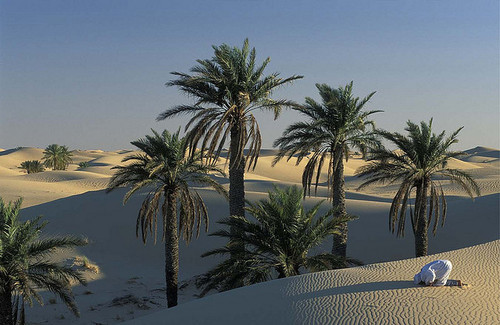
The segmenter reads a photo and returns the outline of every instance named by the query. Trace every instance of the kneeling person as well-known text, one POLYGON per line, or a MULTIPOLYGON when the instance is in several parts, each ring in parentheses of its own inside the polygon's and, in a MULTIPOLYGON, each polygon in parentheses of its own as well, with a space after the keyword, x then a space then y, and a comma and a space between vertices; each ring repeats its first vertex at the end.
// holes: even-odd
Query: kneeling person
POLYGON ((425 265, 421 270, 421 271, 414 276, 414 284, 420 284, 430 286, 445 286, 452 269, 452 265, 450 261, 446 260, 437 260, 432 262, 425 265))

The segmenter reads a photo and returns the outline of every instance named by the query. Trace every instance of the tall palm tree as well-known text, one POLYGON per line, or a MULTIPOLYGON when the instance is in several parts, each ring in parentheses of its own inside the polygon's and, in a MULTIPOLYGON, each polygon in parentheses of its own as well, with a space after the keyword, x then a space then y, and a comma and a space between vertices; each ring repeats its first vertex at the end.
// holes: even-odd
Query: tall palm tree
POLYGON ((432 132, 432 118, 429 123, 421 122, 420 127, 408 120, 406 129, 408 136, 381 130, 377 132, 385 139, 396 146, 399 150, 391 151, 383 147, 373 149, 371 163, 358 169, 355 173, 360 177, 367 177, 365 181, 360 185, 359 189, 375 183, 400 183, 400 187, 393 200, 389 214, 389 228, 393 233, 397 230, 397 236, 404 236, 406 215, 406 210, 410 209, 410 218, 415 239, 415 252, 417 257, 427 255, 428 243, 428 232, 432 221, 434 219, 433 232, 435 236, 439 218, 444 226, 447 206, 441 182, 445 178, 461 186, 466 193, 472 198, 480 195, 480 189, 472 177, 466 172, 448 167, 448 162, 451 158, 459 156, 462 152, 449 150, 451 145, 458 142, 457 136, 462 128, 458 129, 445 139, 445 131, 437 135, 432 132), (413 191, 416 195, 414 207, 411 206, 410 199, 413 191), (427 216, 427 206, 429 211, 427 216))
MULTIPOLYGON (((311 195, 311 187, 314 178, 316 194, 322 169, 326 162, 328 172, 327 183, 330 198, 335 209, 334 217, 341 219, 346 214, 345 201, 344 174, 344 165, 343 160, 348 160, 349 147, 357 147, 365 154, 367 145, 377 145, 378 141, 373 132, 374 122, 367 118, 371 115, 381 110, 363 111, 364 107, 376 92, 373 92, 361 100, 352 94, 353 81, 342 88, 335 89, 325 84, 315 84, 322 100, 320 104, 308 96, 303 107, 294 108, 308 119, 292 124, 284 131, 282 136, 274 142, 274 146, 279 147, 279 152, 274 161, 274 165, 286 155, 289 161, 293 156, 297 157, 297 166, 304 158, 308 158, 302 177, 303 193, 311 195)), ((346 253, 348 230, 347 223, 343 223, 340 228, 342 232, 334 235, 332 253, 339 256, 346 257, 346 253)))
MULTIPOLYGON (((303 191, 295 186, 284 189, 275 188, 269 195, 269 199, 264 200, 254 203, 248 203, 246 210, 252 215, 254 220, 239 216, 231 216, 218 223, 236 228, 237 232, 230 232, 226 230, 220 230, 209 235, 227 238, 232 242, 240 242, 245 245, 227 245, 221 248, 210 251, 202 255, 204 257, 218 254, 230 257, 208 272, 197 284, 204 287, 202 295, 213 289, 223 291, 242 286, 269 280, 276 276, 280 278, 292 276, 300 274, 302 269, 313 271, 319 271, 344 267, 344 259, 328 253, 316 254, 309 257, 310 250, 321 244, 329 236, 338 232, 340 223, 355 219, 351 216, 345 216, 340 219, 332 219, 333 208, 321 216, 316 217, 322 201, 306 212, 302 205, 303 191)), ((354 262, 360 262, 350 259, 354 262)))
POLYGON ((54 262, 49 257, 58 249, 63 249, 86 245, 88 240, 74 236, 40 237, 41 233, 48 222, 41 222, 41 217, 23 222, 19 221, 19 212, 21 208, 22 199, 5 204, 0 197, 0 324, 11 325, 24 324, 24 302, 28 302, 31 306, 34 300, 43 305, 43 300, 38 290, 47 290, 56 294, 76 316, 80 315, 72 294, 71 285, 77 282, 85 285, 85 281, 79 272, 54 262))
POLYGON ((165 266, 166 292, 168 307, 177 306, 178 274, 178 232, 182 234, 183 239, 189 243, 193 235, 193 231, 196 227, 196 236, 199 236, 201 222, 205 222, 205 232, 208 228, 208 212, 203 200, 197 191, 189 189, 192 184, 212 186, 219 194, 227 196, 226 190, 208 175, 212 172, 223 173, 217 167, 201 164, 201 153, 196 151, 192 157, 186 157, 186 140, 179 138, 179 131, 171 135, 166 129, 161 135, 152 129, 153 135, 131 142, 136 147, 143 152, 131 155, 121 161, 129 163, 124 166, 117 166, 112 168, 117 170, 110 180, 107 190, 109 192, 123 185, 132 187, 124 197, 124 205, 136 191, 146 188, 148 192, 139 212, 136 225, 136 235, 142 234, 142 239, 145 244, 149 232, 156 242, 157 221, 159 212, 163 220, 163 234, 162 239, 165 244, 165 266), (179 216, 179 225, 176 223, 179 216))
POLYGON ((72 161, 72 153, 67 146, 61 146, 57 144, 52 144, 47 146, 43 153, 44 154, 43 158, 45 166, 54 170, 65 170, 72 161))
POLYGON ((294 76, 287 78, 280 78, 278 72, 265 76, 264 70, 270 61, 268 57, 262 64, 257 65, 255 48, 250 50, 247 38, 241 49, 224 44, 220 46, 213 46, 214 54, 213 59, 197 60, 198 65, 191 68, 192 74, 172 72, 178 79, 168 82, 166 86, 176 86, 183 92, 197 100, 191 105, 180 105, 166 110, 158 116, 156 120, 161 120, 182 114, 194 115, 186 126, 186 130, 190 129, 186 137, 193 153, 201 140, 201 150, 207 150, 211 158, 211 162, 215 162, 220 155, 226 140, 229 136, 229 203, 230 215, 243 216, 245 203, 244 180, 245 164, 250 168, 254 168, 259 156, 261 145, 261 136, 259 126, 253 112, 257 110, 269 110, 273 112, 275 120, 279 115, 283 107, 293 107, 297 105, 293 102, 288 100, 275 100, 270 98, 274 90, 303 76, 294 76), (248 144, 248 151, 245 157, 244 150, 248 144))

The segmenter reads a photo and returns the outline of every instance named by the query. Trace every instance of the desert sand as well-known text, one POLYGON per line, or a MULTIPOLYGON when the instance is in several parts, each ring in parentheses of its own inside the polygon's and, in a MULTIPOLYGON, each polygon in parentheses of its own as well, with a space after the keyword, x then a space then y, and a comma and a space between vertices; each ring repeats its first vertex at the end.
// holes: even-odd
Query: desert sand
POLYGON ((128 322, 129 325, 167 324, 497 324, 500 318, 498 290, 500 282, 500 240, 484 244, 429 256, 391 262, 372 264, 360 267, 314 273, 282 279, 237 289, 187 303, 176 308, 163 311, 128 322), (448 259, 454 261, 452 274, 454 278, 468 279, 468 286, 458 287, 426 287, 415 285, 408 276, 419 271, 421 266, 435 259, 448 259))
MULTIPOLYGON (((310 274, 269 282, 197 299, 194 278, 219 262, 216 258, 200 258, 201 253, 225 243, 203 233, 188 246, 180 243, 180 306, 165 311, 163 244, 159 241, 155 246, 150 239, 145 246, 135 235, 135 219, 143 196, 134 196, 124 207, 122 203, 125 188, 106 194, 104 190, 115 166, 131 152, 127 150, 108 152, 97 150, 74 151, 73 162, 66 171, 48 171, 28 175, 18 168, 22 161, 41 159, 43 149, 35 148, 6 149, 0 152, 0 196, 6 201, 24 197, 22 215, 27 218, 42 215, 50 222, 46 232, 56 234, 79 234, 90 238, 91 244, 78 250, 59 254, 57 258, 64 261, 71 255, 85 256, 100 267, 99 274, 87 269, 86 276, 90 281, 87 287, 77 286, 74 291, 81 314, 80 319, 73 316, 60 301, 49 301, 54 295, 44 293, 46 305, 27 309, 28 322, 34 324, 111 324, 134 319, 134 324, 217 323, 284 323, 390 324, 394 323, 463 324, 495 324, 500 321, 498 288, 500 283, 499 223, 500 173, 499 150, 477 147, 466 151, 466 155, 450 162, 450 166, 468 171, 475 177, 481 188, 482 196, 473 201, 456 187, 443 182, 448 202, 448 214, 446 225, 438 230, 436 237, 429 237, 429 253, 438 255, 415 259, 412 234, 408 228, 405 238, 397 238, 388 231, 387 216, 396 186, 371 187, 361 192, 355 190, 361 181, 353 176, 355 169, 365 163, 359 156, 352 156, 345 168, 348 212, 360 217, 349 225, 348 255, 361 260, 367 265, 361 267, 310 274), (450 259, 454 266, 452 276, 470 284, 467 288, 422 288, 412 284, 413 275, 427 262, 438 258, 450 259), (89 161, 90 167, 79 169, 78 162, 89 161)), ((275 150, 263 150, 256 169, 246 174, 245 190, 250 201, 264 198, 273 185, 300 185, 303 162, 297 167, 294 160, 282 161, 272 168, 275 150)), ((210 215, 209 233, 218 228, 217 220, 228 215, 227 202, 210 189, 198 189, 206 201, 210 215)), ((320 185, 317 197, 306 198, 305 205, 309 206, 324 198, 327 188, 320 185)), ((331 241, 319 249, 330 250, 331 241)), ((330 202, 324 201, 322 209, 327 209, 330 202)), ((220 182, 227 185, 227 179, 219 178, 220 182)))

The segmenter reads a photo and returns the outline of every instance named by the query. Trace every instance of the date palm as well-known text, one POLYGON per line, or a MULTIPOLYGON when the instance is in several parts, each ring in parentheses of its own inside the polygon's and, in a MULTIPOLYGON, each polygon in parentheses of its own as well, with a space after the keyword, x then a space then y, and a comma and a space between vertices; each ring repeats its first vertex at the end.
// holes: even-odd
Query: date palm
POLYGON ((448 160, 464 153, 449 150, 450 146, 458 141, 457 136, 462 128, 460 128, 447 137, 444 131, 437 135, 432 132, 432 118, 429 123, 421 122, 420 126, 408 121, 406 129, 408 136, 381 130, 377 132, 400 150, 392 151, 382 147, 373 149, 371 158, 372 162, 356 171, 356 175, 367 178, 359 187, 360 189, 375 183, 401 183, 392 203, 389 214, 389 229, 394 233, 397 229, 397 236, 404 236, 405 229, 406 213, 409 208, 412 227, 415 238, 415 253, 417 257, 427 255, 428 245, 428 231, 433 220, 433 234, 436 234, 438 222, 443 226, 445 221, 447 207, 444 193, 441 182, 445 179, 457 184, 472 198, 480 195, 480 189, 472 177, 466 172, 448 167, 448 160), (411 193, 415 193, 415 202, 413 208, 410 202, 411 193))
POLYGON ((40 161, 36 160, 28 160, 22 162, 19 168, 21 169, 25 169, 28 174, 43 172, 44 171, 44 167, 42 163, 40 161))
POLYGON ((139 211, 136 226, 136 236, 140 233, 145 244, 149 233, 156 243, 157 217, 161 215, 163 223, 163 233, 162 237, 165 247, 165 274, 167 303, 169 308, 177 305, 178 276, 179 263, 178 258, 178 233, 181 233, 184 240, 189 243, 195 230, 198 237, 202 221, 205 225, 205 232, 208 228, 208 212, 203 200, 197 191, 189 188, 192 184, 210 186, 222 195, 227 196, 225 189, 210 177, 209 173, 213 172, 222 173, 219 169, 213 166, 201 164, 201 154, 196 151, 192 157, 186 157, 186 140, 179 138, 179 131, 171 135, 166 129, 161 135, 152 129, 153 135, 131 142, 141 153, 130 155, 122 160, 127 165, 113 167, 116 171, 108 184, 107 193, 121 186, 131 186, 130 190, 124 195, 124 205, 137 190, 146 189, 148 193, 139 211))
POLYGON ((71 285, 75 283, 85 284, 85 281, 79 272, 54 262, 49 258, 57 249, 63 249, 86 245, 88 240, 82 238, 71 236, 41 237, 41 233, 48 222, 41 222, 41 216, 24 222, 19 220, 19 214, 21 207, 22 199, 5 204, 0 197, 0 324, 11 325, 24 324, 24 306, 25 302, 32 306, 34 300, 43 305, 43 300, 38 290, 47 290, 57 295, 75 315, 79 315, 72 293, 71 285))
MULTIPOLYGON (((255 203, 248 203, 246 210, 254 217, 250 219, 239 216, 231 216, 218 223, 235 228, 237 232, 230 232, 226 230, 220 230, 209 235, 226 238, 233 242, 240 242, 245 245, 229 245, 207 252, 201 256, 226 255, 230 257, 208 272, 198 283, 204 288, 202 295, 213 289, 223 291, 242 286, 270 280, 274 277, 282 278, 300 274, 301 270, 318 271, 336 268, 345 267, 345 260, 341 257, 326 253, 309 255, 310 250, 323 243, 328 236, 338 232, 338 226, 342 223, 355 218, 351 216, 345 216, 340 219, 332 219, 333 209, 318 217, 316 216, 322 202, 318 203, 307 212, 302 205, 303 191, 295 186, 284 189, 275 188, 269 195, 269 199, 261 200, 255 203)), ((358 264, 358 260, 349 260, 358 264)))
POLYGON ((72 153, 67 146, 61 146, 57 144, 52 144, 47 146, 43 153, 43 160, 46 167, 51 168, 54 170, 65 170, 72 161, 72 153))
POLYGON ((245 203, 244 182, 245 167, 254 168, 259 156, 262 141, 259 126, 253 113, 257 110, 268 110, 274 113, 274 119, 278 117, 283 107, 293 107, 297 105, 293 102, 288 100, 276 100, 270 98, 274 90, 303 76, 294 76, 287 78, 281 78, 278 73, 264 75, 264 70, 270 61, 269 57, 261 64, 256 63, 256 53, 255 48, 250 50, 248 39, 245 39, 242 49, 224 44, 220 46, 213 46, 214 52, 213 59, 197 60, 198 65, 191 68, 191 74, 176 72, 171 73, 178 78, 167 83, 167 86, 176 86, 183 92, 195 99, 194 105, 181 105, 170 108, 159 115, 157 120, 161 120, 182 114, 189 114, 194 115, 185 127, 189 131, 186 137, 192 153, 200 143, 202 151, 206 149, 213 163, 219 158, 225 143, 229 137, 229 203, 230 215, 243 216, 245 203), (244 150, 248 145, 248 151, 245 157, 244 150))
MULTIPOLYGON (((274 146, 279 147, 279 152, 274 161, 274 165, 286 155, 289 161, 292 157, 297 157, 297 166, 304 158, 308 159, 302 175, 302 183, 305 193, 311 195, 311 186, 315 182, 315 194, 319 183, 322 169, 325 164, 328 172, 327 181, 329 196, 335 209, 334 217, 341 219, 346 214, 345 201, 344 174, 344 165, 343 160, 348 160, 349 147, 357 147, 364 153, 367 145, 377 145, 378 141, 373 132, 374 122, 367 118, 371 115, 381 110, 363 111, 365 106, 375 93, 371 93, 362 100, 352 94, 353 81, 342 88, 335 89, 325 84, 315 84, 323 101, 319 103, 307 96, 304 106, 296 108, 307 120, 292 124, 284 131, 282 136, 274 142, 274 146)), ((347 223, 343 223, 340 228, 342 232, 334 235, 332 253, 339 256, 345 257, 346 253, 348 230, 347 223)))

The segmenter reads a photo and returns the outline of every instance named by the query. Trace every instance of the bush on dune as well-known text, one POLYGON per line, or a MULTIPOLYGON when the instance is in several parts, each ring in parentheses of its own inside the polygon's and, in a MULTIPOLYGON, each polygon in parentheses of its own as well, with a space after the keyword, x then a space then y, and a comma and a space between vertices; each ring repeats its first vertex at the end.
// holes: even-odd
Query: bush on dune
POLYGON ((45 169, 42 163, 43 162, 41 162, 37 160, 28 160, 22 162, 19 168, 22 169, 26 170, 27 173, 30 174, 34 173, 43 172, 45 169))
POLYGON ((81 162, 78 164, 79 168, 79 169, 83 169, 89 167, 90 165, 90 161, 83 161, 85 162, 81 162))

